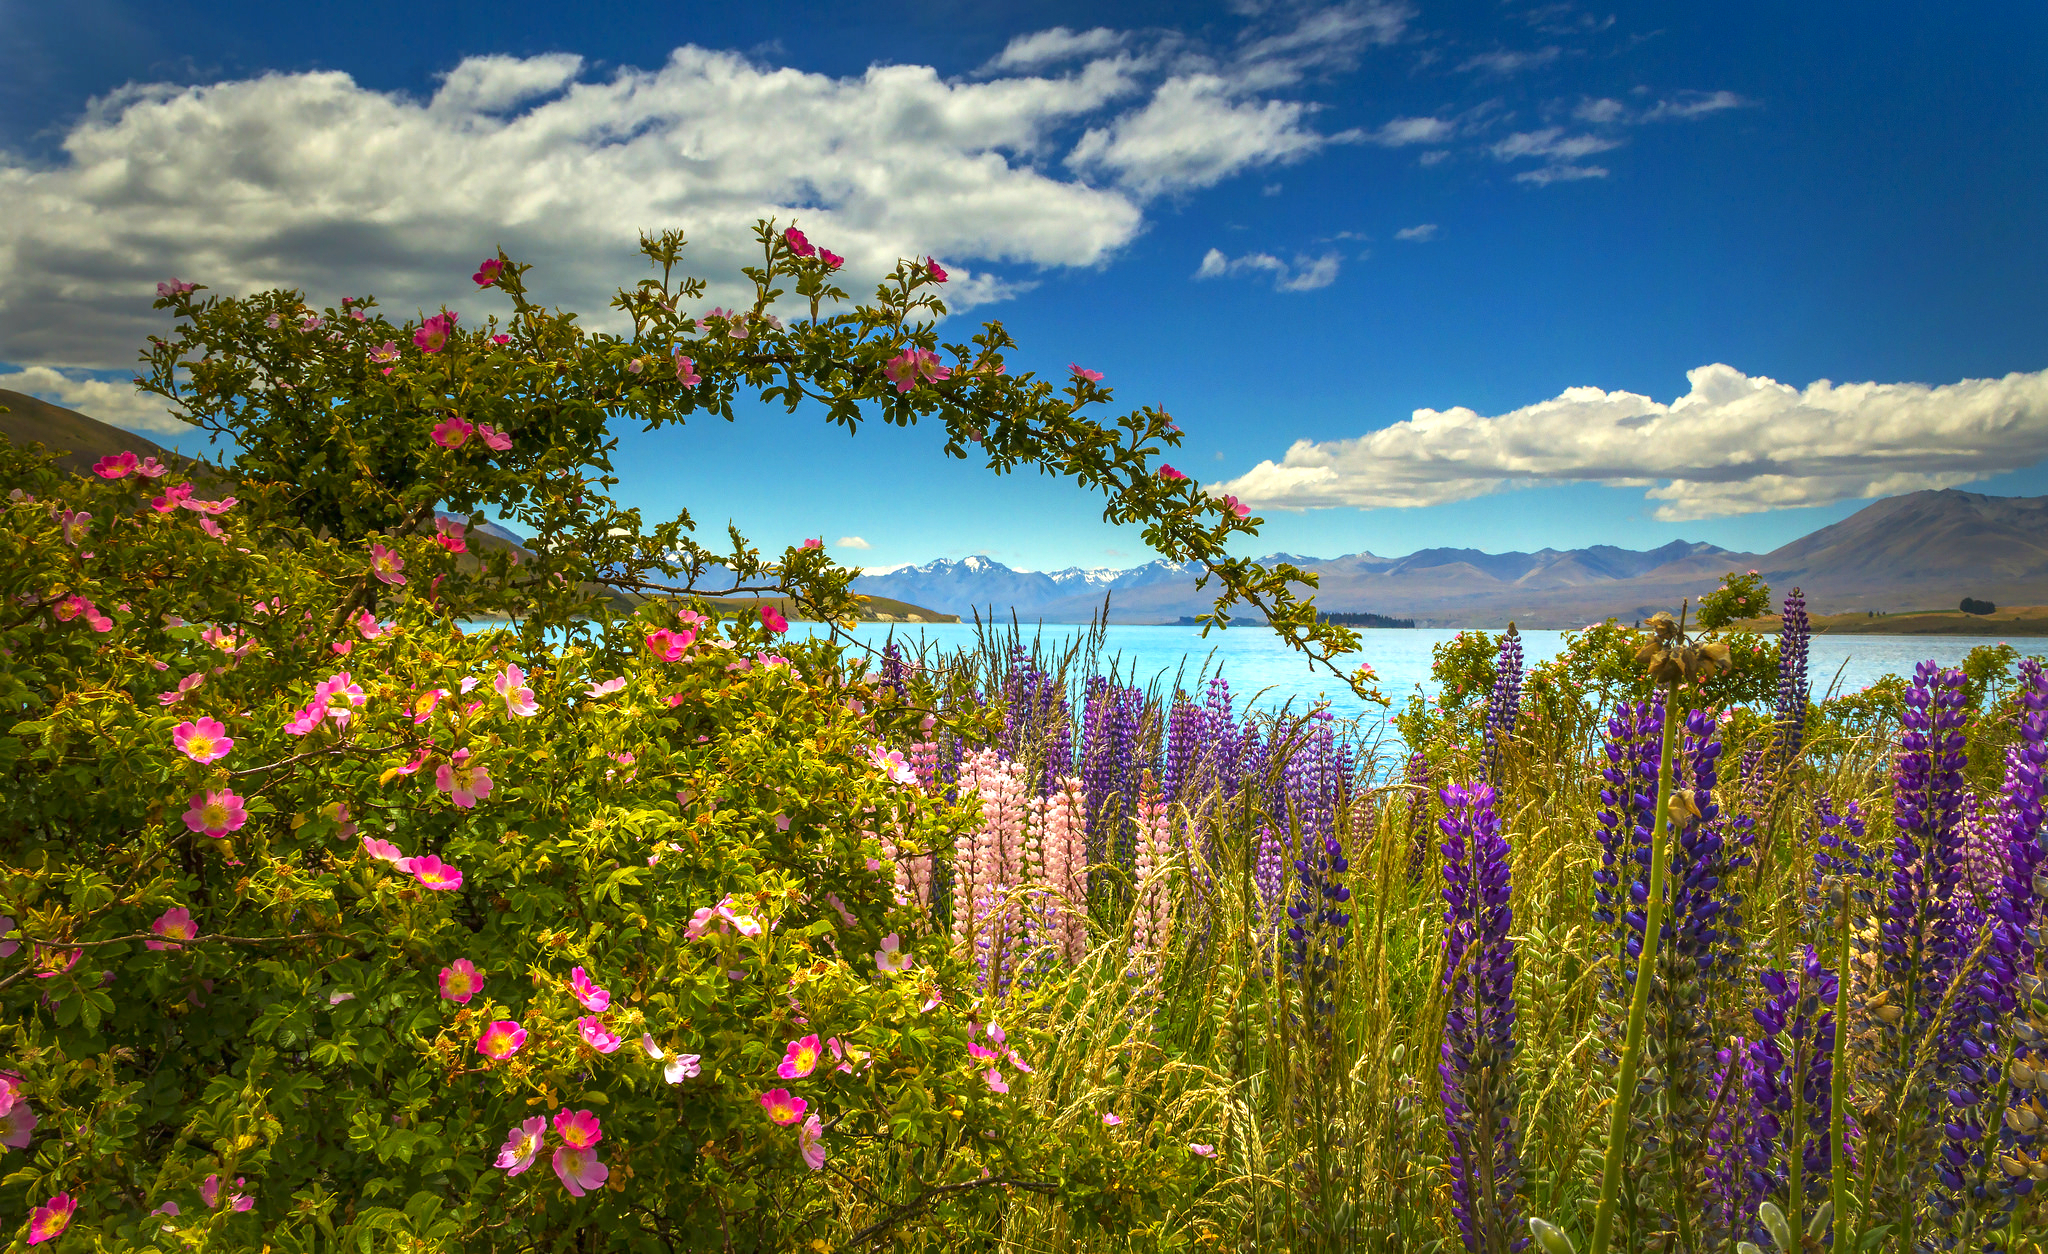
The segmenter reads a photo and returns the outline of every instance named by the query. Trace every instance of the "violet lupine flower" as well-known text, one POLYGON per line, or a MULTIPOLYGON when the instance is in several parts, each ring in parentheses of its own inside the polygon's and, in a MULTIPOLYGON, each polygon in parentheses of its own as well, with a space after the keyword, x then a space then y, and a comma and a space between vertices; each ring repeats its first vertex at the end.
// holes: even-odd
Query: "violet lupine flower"
POLYGON ((1208 751, 1222 799, 1228 801, 1236 796, 1243 780, 1239 725, 1233 710, 1234 699, 1227 681, 1221 675, 1211 679, 1206 686, 1205 703, 1211 740, 1208 751))
POLYGON ((1768 1180, 1755 1157, 1757 1120, 1761 1112, 1754 1095, 1764 1080, 1748 1039, 1738 1034, 1715 1055, 1715 1068, 1709 1080, 1709 1091, 1721 1095, 1705 1134, 1703 1174, 1706 1187, 1704 1208, 1710 1231, 1731 1233, 1737 1240, 1768 1241, 1758 1217, 1758 1205, 1768 1197, 1768 1180))
POLYGON ((1427 760, 1419 750, 1410 755, 1403 772, 1403 784, 1407 787, 1406 821, 1409 850, 1408 863, 1408 876, 1411 883, 1419 880, 1428 861, 1428 827, 1424 821, 1427 817, 1430 774, 1427 760))
POLYGON ((1333 999, 1338 956, 1348 938, 1351 916, 1343 907, 1351 896, 1342 878, 1350 869, 1334 826, 1326 826, 1320 837, 1305 825, 1296 828, 1297 847, 1303 852, 1294 861, 1295 897, 1287 909, 1291 925, 1287 930, 1289 960, 1302 982, 1305 1000, 1312 1016, 1325 1021, 1317 1031, 1328 1032, 1328 1019, 1335 1011, 1333 999))
POLYGON ((1642 950, 1643 905, 1647 903, 1650 860, 1649 839, 1654 819, 1664 711, 1662 695, 1640 702, 1621 702, 1607 724, 1603 746, 1608 765, 1603 768, 1599 837, 1602 863, 1594 873, 1595 919, 1609 929, 1609 943, 1615 959, 1603 981, 1610 1000, 1623 1000, 1634 979, 1633 965, 1642 950))
POLYGON ((1731 820, 1723 816, 1715 798, 1717 761, 1724 748, 1718 737, 1718 724, 1712 710, 1696 709, 1687 714, 1685 748, 1679 764, 1698 815, 1677 826, 1669 878, 1671 898, 1663 939, 1673 959, 1696 965, 1698 976, 1709 977, 1736 960, 1731 946, 1740 943, 1740 900, 1734 890, 1735 872, 1751 864, 1747 849, 1753 838, 1753 820, 1746 816, 1731 820))
POLYGON ((2048 675, 2039 659, 2027 658, 2020 662, 2021 688, 2015 699, 2021 712, 2017 740, 2007 751, 2005 775, 1998 800, 1998 811, 2006 840, 2007 884, 2005 910, 2009 921, 2024 926, 2039 897, 2033 880, 2045 853, 2042 842, 2044 767, 2048 767, 2048 675))
POLYGON ((1272 927, 1278 916, 1285 880, 1285 858, 1282 843, 1269 826, 1263 823, 1258 826, 1258 844, 1254 869, 1254 882, 1259 896, 1262 926, 1272 927))
POLYGON ((1801 749, 1810 697, 1808 674, 1808 650, 1810 635, 1810 622, 1802 592, 1797 587, 1783 600, 1779 652, 1779 678, 1774 711, 1775 731, 1771 747, 1772 764, 1782 770, 1796 759, 1801 749))
POLYGON ((1481 760, 1481 777, 1498 788, 1502 786, 1504 779, 1506 744, 1512 739, 1518 719, 1523 675, 1523 652, 1521 638, 1511 622, 1498 645, 1495 682, 1489 696, 1481 760))
POLYGON ((1088 679, 1084 701, 1081 776, 1090 807, 1087 817, 1090 863, 1112 862, 1127 871, 1133 866, 1132 818, 1136 816, 1140 775, 1139 752, 1142 727, 1143 693, 1139 688, 1117 685, 1099 675, 1088 679))
POLYGON ((1199 790, 1199 757, 1209 730, 1206 710, 1177 692, 1171 708, 1161 775, 1162 796, 1165 801, 1186 804, 1196 801, 1199 790))
POLYGON ((1071 714, 1064 685, 1046 671, 1018 644, 1012 650, 1002 684, 1005 726, 996 746, 1009 761, 1034 764, 1030 782, 1032 795, 1045 796, 1056 778, 1072 773, 1070 730, 1071 714))
POLYGON ((1800 968, 1790 973, 1767 969, 1758 975, 1767 998, 1751 1012, 1762 1033, 1748 1048, 1753 1066, 1745 1077, 1758 1110, 1751 1131, 1752 1159, 1762 1176, 1763 1191, 1789 1210, 1784 1194, 1789 1185, 1792 1145, 1798 1143, 1807 1198, 1789 1199, 1807 1214, 1826 1195, 1832 1164, 1830 1122, 1837 977, 1823 966, 1813 947, 1806 946, 1800 968), (1804 1115, 1806 1127, 1795 1128, 1795 1104, 1804 1115))
POLYGON ((1513 1075, 1516 961, 1513 943, 1509 850, 1494 809, 1494 788, 1481 782, 1468 788, 1450 784, 1440 795, 1447 812, 1441 823, 1445 877, 1444 984, 1448 997, 1439 1071, 1450 1149, 1453 1203, 1467 1251, 1521 1250, 1530 1242, 1520 1215, 1520 1174, 1513 1075))
POLYGON ((1995 808, 1986 806, 1973 791, 1965 795, 1963 818, 1957 840, 1958 866, 1958 890, 1981 908, 1990 909, 1999 895, 2005 892, 2010 871, 2008 842, 2003 815, 1995 808))

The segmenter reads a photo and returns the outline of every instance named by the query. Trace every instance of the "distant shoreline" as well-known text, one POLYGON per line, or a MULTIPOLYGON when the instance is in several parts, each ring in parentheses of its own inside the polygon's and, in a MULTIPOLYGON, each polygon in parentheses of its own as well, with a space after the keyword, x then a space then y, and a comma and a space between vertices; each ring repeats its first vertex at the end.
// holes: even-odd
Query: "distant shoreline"
MULTIPOLYGON (((1874 615, 1855 613, 1812 616, 1810 629, 1817 634, 1895 635, 1944 635, 2001 637, 2048 637, 2048 606, 2001 607, 1989 615, 1966 614, 1959 611, 1906 611, 1874 615)), ((1730 624, 1730 630, 1748 633, 1777 633, 1781 628, 1781 616, 1769 615, 1730 624)))

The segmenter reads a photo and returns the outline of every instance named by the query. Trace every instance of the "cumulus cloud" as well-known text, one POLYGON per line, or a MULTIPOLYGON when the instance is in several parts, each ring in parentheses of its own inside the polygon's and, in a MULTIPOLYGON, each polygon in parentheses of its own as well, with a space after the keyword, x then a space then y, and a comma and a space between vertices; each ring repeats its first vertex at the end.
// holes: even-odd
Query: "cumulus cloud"
POLYGON ((1004 50, 1015 68, 1088 57, 1063 72, 948 81, 927 65, 876 66, 846 78, 763 65, 733 54, 683 46, 658 67, 595 74, 575 55, 471 57, 447 73, 430 99, 366 89, 342 72, 277 74, 200 86, 132 85, 94 102, 64 137, 61 158, 40 164, 0 157, 0 360, 77 367, 119 366, 164 319, 148 308, 156 280, 175 275, 227 292, 299 286, 317 303, 371 293, 396 315, 449 303, 474 316, 491 305, 466 280, 477 259, 499 246, 539 266, 529 280, 539 298, 602 317, 613 290, 645 273, 634 249, 640 230, 676 226, 688 232, 687 270, 715 281, 704 305, 751 299, 732 279, 753 256, 756 217, 798 218, 811 238, 844 255, 855 292, 903 256, 935 254, 954 272, 948 300, 958 310, 1020 289, 994 266, 1073 267, 1099 265, 1139 233, 1148 198, 1212 185, 1248 169, 1302 159, 1333 140, 1308 127, 1310 104, 1263 95, 1257 83, 1300 78, 1306 65, 1380 38, 1398 7, 1352 5, 1334 29, 1307 20, 1222 57, 1185 54, 1169 65, 1119 52, 1102 32, 1039 31, 1004 50))
POLYGON ((139 393, 127 379, 111 382, 41 366, 33 366, 0 374, 0 388, 34 396, 124 429, 154 435, 198 436, 196 429, 170 415, 156 396, 139 393))
POLYGON ((1489 418, 1466 408, 1416 410, 1410 419, 1352 440, 1295 443, 1278 463, 1268 460, 1220 487, 1259 508, 1416 507, 1466 499, 1513 488, 1575 482, 1647 487, 1659 520, 1675 521, 1830 503, 1967 483, 2048 459, 2048 370, 1944 385, 1815 382, 1801 389, 1716 364, 1688 371, 1689 391, 1668 404, 1627 392, 1576 386, 1549 400, 1489 418))
POLYGON ((1314 258, 1298 255, 1291 264, 1270 253, 1255 252, 1231 259, 1219 249, 1211 248, 1206 252, 1194 278, 1200 280, 1249 275, 1270 277, 1274 290, 1282 292, 1298 292, 1314 290, 1328 286, 1338 276, 1340 265, 1338 255, 1333 252, 1314 258))
POLYGON ((1399 240, 1419 242, 1425 242, 1434 238, 1440 232, 1438 224, 1428 223, 1400 229, 1395 232, 1395 238, 1399 240))
POLYGON ((856 550, 870 550, 873 546, 860 536, 842 536, 836 542, 837 547, 856 550))
POLYGON ((1641 121, 1657 121, 1671 119, 1687 120, 1725 109, 1751 107, 1752 102, 1731 91, 1722 90, 1711 92, 1685 92, 1673 99, 1661 101, 1643 113, 1641 121))

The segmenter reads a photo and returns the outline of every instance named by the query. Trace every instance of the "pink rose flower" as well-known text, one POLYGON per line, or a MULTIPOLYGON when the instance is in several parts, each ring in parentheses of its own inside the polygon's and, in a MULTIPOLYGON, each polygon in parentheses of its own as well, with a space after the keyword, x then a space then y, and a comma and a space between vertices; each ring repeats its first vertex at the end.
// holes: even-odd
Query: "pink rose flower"
POLYGON ((170 942, 195 940, 198 934, 198 929, 187 908, 177 907, 166 911, 153 922, 151 930, 155 935, 165 939, 145 941, 145 947, 151 951, 178 950, 181 946, 170 942))
POLYGON ((576 1021, 579 1037, 589 1046, 602 1054, 611 1054, 621 1047, 621 1038, 609 1030, 597 1016, 586 1016, 576 1021))
POLYGON ((488 1025, 480 1036, 477 1048, 478 1052, 495 1061, 507 1059, 516 1054, 526 1042, 527 1033, 517 1021, 499 1020, 488 1025))
POLYGON ((231 791, 206 791, 190 798, 190 809, 182 816, 190 831, 210 837, 219 838, 243 827, 247 818, 243 799, 231 791))
POLYGON ((511 1129, 495 1163, 497 1167, 508 1170, 508 1177, 515 1177, 529 1168, 545 1142, 547 1121, 544 1115, 535 1115, 511 1129))
POLYGON ((441 764, 437 770, 436 785, 439 790, 449 795, 454 805, 459 808, 473 808, 477 802, 487 798, 492 790, 493 784, 486 768, 481 765, 469 765, 469 750, 456 750, 451 762, 441 764))
POLYGON ((461 871, 453 865, 445 863, 433 855, 421 855, 410 859, 409 869, 421 886, 432 891, 452 891, 461 888, 463 878, 461 871))
POLYGON ((438 979, 440 997, 465 1006, 483 986, 484 976, 469 959, 462 958, 441 969, 438 979))
POLYGON ((792 1096, 786 1089, 777 1088, 761 1094, 759 1101, 769 1118, 778 1125, 787 1126, 797 1123, 802 1117, 808 1105, 804 1099, 792 1096))
POLYGON ((611 1000, 608 990, 598 985, 590 979, 584 968, 578 966, 571 971, 570 990, 575 998, 585 1009, 600 1014, 609 1008, 611 1000))
POLYGON ((478 270, 472 277, 479 287, 487 287, 497 284, 505 262, 495 257, 484 260, 480 265, 478 270))
POLYGON ((458 316, 450 311, 426 319, 414 336, 415 345, 424 353, 433 354, 443 350, 451 338, 458 316))
POLYGON ((204 765, 228 756, 234 743, 233 739, 227 736, 225 726, 210 717, 203 717, 195 722, 181 723, 172 730, 174 745, 192 761, 204 765))

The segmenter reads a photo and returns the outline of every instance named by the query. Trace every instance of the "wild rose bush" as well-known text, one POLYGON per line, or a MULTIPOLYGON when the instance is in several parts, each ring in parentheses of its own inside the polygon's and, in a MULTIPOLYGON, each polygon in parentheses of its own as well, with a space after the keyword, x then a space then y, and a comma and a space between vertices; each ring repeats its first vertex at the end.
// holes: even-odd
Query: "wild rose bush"
POLYGON ((227 467, 167 467, 114 456, 79 480, 32 452, 0 448, 0 770, 0 1140, 7 1148, 0 1208, 29 1242, 296 1250, 400 1237, 461 1248, 771 1249, 888 1239, 926 1222, 970 1225, 1011 1192, 1086 1187, 1076 1223, 1126 1225, 1180 1185, 1138 1145, 1127 1157, 1032 1134, 1027 1032, 1003 1035, 922 908, 897 903, 890 859, 950 848, 976 816, 924 791, 885 741, 973 715, 924 676, 883 686, 830 642, 786 643, 778 614, 720 622, 665 596, 621 618, 617 596, 774 586, 835 617, 851 609, 847 573, 810 545, 765 561, 736 534, 724 554, 697 545, 687 516, 650 528, 609 501, 608 422, 726 412, 739 389, 826 404, 834 421, 938 419, 1000 472, 1033 462, 1103 489, 1111 518, 1143 521, 1159 547, 1210 564, 1223 599, 1262 606, 1313 654, 1345 647, 1286 587, 1293 576, 1222 556, 1243 515, 1151 462, 1175 434, 1156 410, 1103 425, 1078 413, 1110 396, 1078 366, 1064 389, 1004 373, 1000 327, 936 365, 937 263, 905 264, 871 307, 825 318, 834 258, 765 225, 756 306, 689 319, 676 308, 702 289, 670 278, 680 238, 649 242, 664 276, 620 297, 635 334, 598 336, 525 300, 521 268, 500 256, 475 276, 513 299, 512 320, 472 330, 454 311, 394 327, 364 298, 316 312, 291 292, 215 299, 176 279, 158 289, 179 326, 149 349, 146 384, 239 451, 227 467), (471 544, 486 510, 536 535, 525 550, 471 544), (767 310, 791 281, 813 316, 785 328, 767 310), (989 1041, 1001 1041, 1017 1085, 990 1083, 989 1041), (514 614, 508 629, 464 632, 461 620, 514 614))

